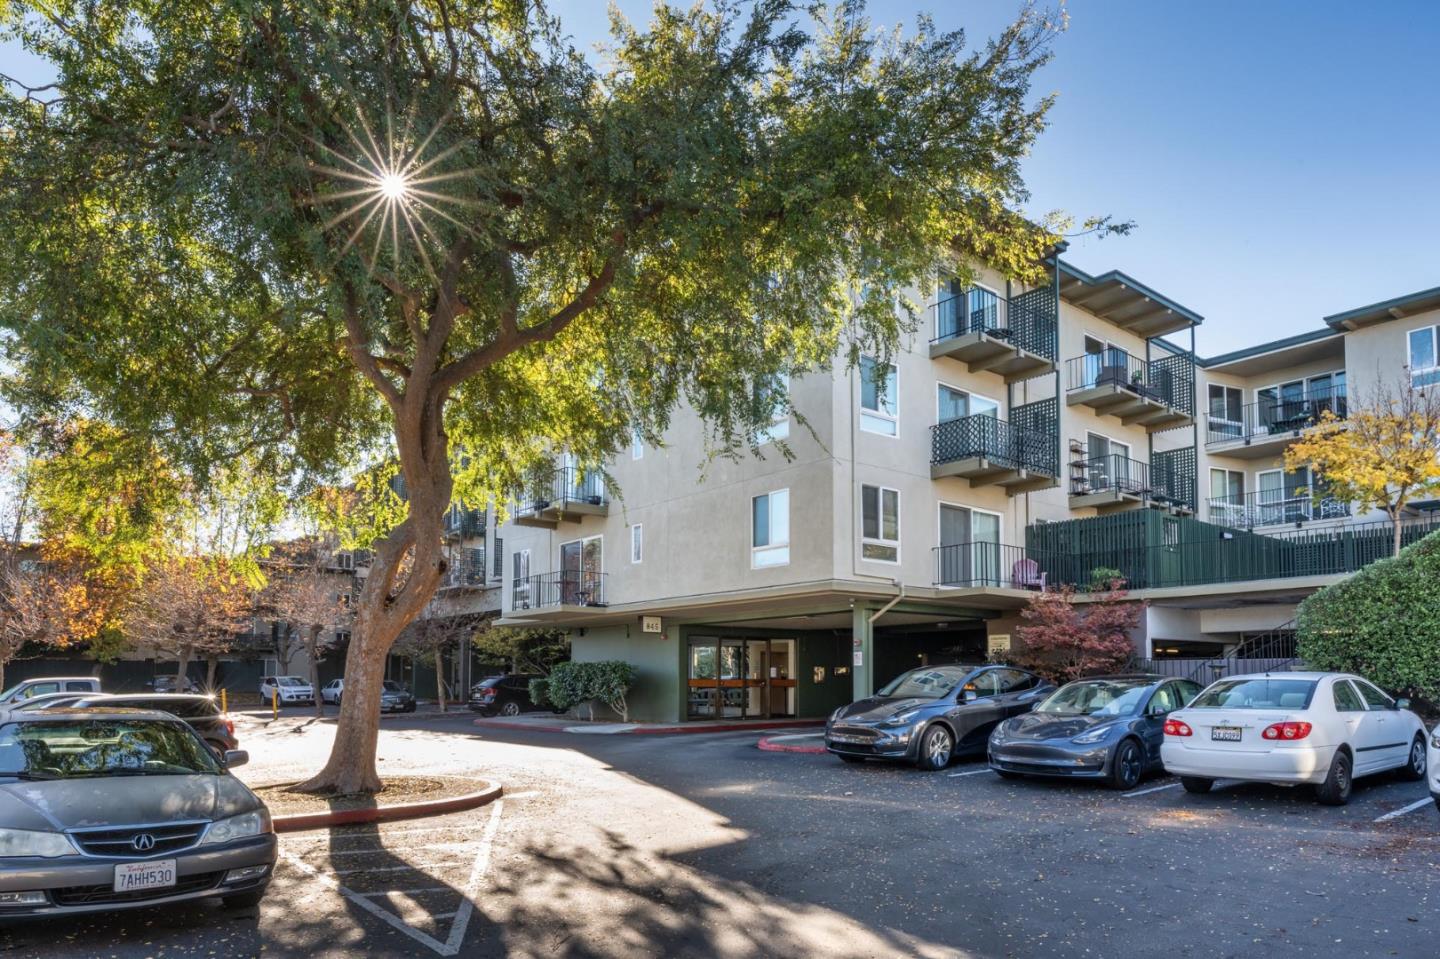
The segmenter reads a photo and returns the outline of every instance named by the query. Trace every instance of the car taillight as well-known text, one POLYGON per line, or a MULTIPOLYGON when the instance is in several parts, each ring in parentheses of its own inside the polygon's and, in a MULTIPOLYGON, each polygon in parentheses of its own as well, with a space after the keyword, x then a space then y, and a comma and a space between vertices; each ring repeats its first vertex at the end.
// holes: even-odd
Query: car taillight
POLYGON ((1191 728, 1185 722, 1175 719, 1167 719, 1164 725, 1164 734, 1169 736, 1186 737, 1192 736, 1193 732, 1191 728))
POLYGON ((1312 724, 1305 722, 1279 722, 1271 725, 1262 731, 1262 738, 1269 740, 1299 740, 1307 737, 1312 729, 1312 724))
POLYGON ((496 693, 495 689, 491 688, 487 688, 482 693, 482 699, 492 699, 495 697, 496 693))

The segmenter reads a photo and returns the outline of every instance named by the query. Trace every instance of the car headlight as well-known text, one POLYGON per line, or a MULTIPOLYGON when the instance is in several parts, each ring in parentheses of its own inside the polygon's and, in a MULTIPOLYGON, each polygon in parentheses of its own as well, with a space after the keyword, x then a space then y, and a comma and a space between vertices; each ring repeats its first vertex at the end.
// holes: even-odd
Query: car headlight
POLYGON ((1000 742, 1007 738, 1004 722, 995 727, 990 737, 990 742, 1000 742))
POLYGON ((832 712, 827 722, 832 723, 838 719, 847 707, 845 706, 840 706, 832 712))
POLYGON ((1430 741, 1431 746, 1437 749, 1440 749, 1440 727, 1437 727, 1435 731, 1432 733, 1430 741))
POLYGON ((1119 727, 1115 724, 1106 724, 1094 728, 1072 738, 1071 742, 1078 744, 1092 744, 1101 742, 1112 734, 1119 727))
POLYGON ((920 709, 913 709, 892 716, 884 720, 880 725, 893 726, 899 726, 906 725, 912 722, 919 713, 920 709))
POLYGON ((229 842, 238 839, 266 834, 272 831, 271 815, 265 808, 247 813, 214 821, 203 838, 202 844, 216 844, 229 842))
POLYGON ((58 832, 0 828, 0 858, 19 857, 33 857, 54 858, 77 854, 78 851, 67 835, 58 832))

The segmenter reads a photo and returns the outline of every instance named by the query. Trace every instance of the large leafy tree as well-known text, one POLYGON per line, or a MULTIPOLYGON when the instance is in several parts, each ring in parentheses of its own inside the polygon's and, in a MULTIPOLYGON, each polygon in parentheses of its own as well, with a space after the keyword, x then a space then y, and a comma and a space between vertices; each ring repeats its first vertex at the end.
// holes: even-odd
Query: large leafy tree
POLYGON ((685 11, 658 3, 648 29, 614 18, 610 48, 592 59, 576 51, 540 0, 124 0, 11 0, 10 29, 58 71, 54 89, 11 87, 0 101, 0 318, 17 376, 11 397, 26 408, 79 409, 154 438, 201 484, 217 464, 248 452, 275 475, 311 479, 391 457, 405 483, 406 515, 377 539, 346 662, 347 690, 331 760, 305 789, 374 791, 378 701, 386 650, 429 600, 445 571, 440 529, 446 506, 505 494, 558 446, 597 464, 635 429, 655 442, 682 401, 705 418, 714 450, 734 455, 773 417, 775 398, 754 384, 889 350, 917 308, 904 295, 964 252, 1027 278, 1056 237, 1013 213, 1027 200, 1019 168, 1051 102, 1029 92, 1057 25, 1028 8, 993 41, 975 48, 924 20, 908 35, 875 32, 858 3, 717 0, 685 11))

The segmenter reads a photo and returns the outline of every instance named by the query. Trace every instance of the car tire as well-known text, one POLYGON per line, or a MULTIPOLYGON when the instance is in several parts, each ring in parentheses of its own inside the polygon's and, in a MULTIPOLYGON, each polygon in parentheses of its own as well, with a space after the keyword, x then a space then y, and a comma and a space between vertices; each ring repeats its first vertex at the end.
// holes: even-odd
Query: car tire
POLYGON ((518 703, 513 701, 508 701, 502 705, 499 711, 501 716, 518 716, 521 711, 518 703))
POLYGON ((938 771, 948 765, 954 754, 954 738, 945 726, 936 724, 927 728, 922 735, 916 761, 917 768, 927 771, 938 771))
POLYGON ((415 702, 412 701, 403 707, 403 711, 407 713, 413 713, 417 710, 417 706, 415 702))
POLYGON ((1427 768, 1427 761, 1426 746, 1423 735, 1417 734, 1412 743, 1410 752, 1406 763, 1399 771, 1399 778, 1405 781, 1421 781, 1425 779, 1427 768))
POLYGON ((1316 787, 1316 800, 1323 805, 1340 806, 1348 803, 1353 786, 1352 763, 1349 753, 1343 749, 1338 749, 1333 759, 1325 781, 1316 787))
POLYGON ((1208 794, 1211 790, 1215 781, 1209 778, 1197 777, 1183 776, 1179 778, 1184 791, 1195 794, 1208 794))
POLYGON ((1135 740, 1126 738, 1117 744, 1111 763, 1111 772, 1107 784, 1113 789, 1124 791, 1135 788, 1144 774, 1144 760, 1142 751, 1135 740))
POLYGON ((848 764, 857 764, 862 763, 865 761, 864 757, 844 754, 837 754, 842 761, 848 764))
POLYGON ((254 908, 259 906, 266 892, 265 887, 222 897, 222 903, 229 908, 254 908))

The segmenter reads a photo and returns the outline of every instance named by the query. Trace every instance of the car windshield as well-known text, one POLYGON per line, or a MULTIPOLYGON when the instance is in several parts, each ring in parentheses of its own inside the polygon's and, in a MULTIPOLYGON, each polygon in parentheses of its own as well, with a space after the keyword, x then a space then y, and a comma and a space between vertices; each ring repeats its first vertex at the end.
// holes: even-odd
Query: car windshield
POLYGON ((1070 683, 1060 689, 1035 708, 1035 712, 1053 715, 1088 716, 1126 716, 1134 714, 1152 683, 1150 679, 1130 680, 1089 680, 1070 683))
POLYGON ((22 682, 7 689, 0 693, 0 700, 8 700, 14 697, 16 693, 20 690, 24 683, 22 682))
POLYGON ((128 719, 82 720, 48 720, 0 725, 0 775, 42 779, 145 775, 214 774, 222 771, 211 753, 183 723, 154 720, 128 719))
POLYGON ((969 668, 940 666, 915 669, 901 675, 879 690, 877 695, 889 697, 906 698, 938 699, 947 696, 973 671, 969 668))
POLYGON ((402 686, 397 682, 393 681, 383 681, 383 687, 385 691, 394 692, 403 692, 404 690, 402 686))
POLYGON ((1194 709, 1211 709, 1236 708, 1274 710, 1308 708, 1317 684, 1311 680, 1262 678, 1248 679, 1218 680, 1199 695, 1187 708, 1194 709))
POLYGON ((303 681, 296 677, 285 676, 278 677, 276 681, 278 685, 287 687, 304 685, 303 681))

